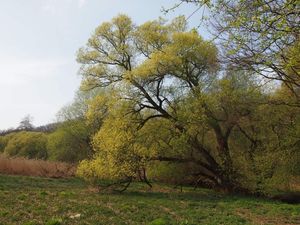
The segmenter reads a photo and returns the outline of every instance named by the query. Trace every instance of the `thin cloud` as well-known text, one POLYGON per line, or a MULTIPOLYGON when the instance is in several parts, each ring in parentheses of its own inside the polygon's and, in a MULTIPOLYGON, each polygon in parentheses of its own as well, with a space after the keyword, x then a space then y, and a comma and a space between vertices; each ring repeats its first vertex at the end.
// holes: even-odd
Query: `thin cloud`
POLYGON ((79 9, 85 6, 87 2, 87 0, 46 0, 42 6, 42 10, 51 14, 57 14, 59 10, 63 9, 62 8, 62 6, 67 7, 70 5, 75 4, 77 4, 77 6, 79 9))
POLYGON ((2 62, 0 66, 0 78, 4 78, 0 80, 0 86, 10 85, 14 86, 18 86, 32 81, 39 77, 48 78, 55 75, 55 71, 56 71, 62 66, 66 65, 68 62, 65 60, 29 60, 25 61, 21 60, 9 60, 11 61, 2 62))
POLYGON ((66 79, 62 76, 69 76, 68 69, 72 63, 66 60, 48 59, 32 59, 23 61, 20 59, 0 60, 2 63, 0 65, 0 98, 3 106, 0 111, 0 119, 1 117, 0 129, 5 129, 9 127, 16 127, 19 120, 27 114, 31 114, 35 119, 37 125, 45 124, 52 121, 55 114, 62 105, 70 99, 73 94, 72 90, 68 91, 70 83, 65 84, 66 79))
POLYGON ((86 4, 87 0, 78 0, 78 7, 81 8, 86 4))

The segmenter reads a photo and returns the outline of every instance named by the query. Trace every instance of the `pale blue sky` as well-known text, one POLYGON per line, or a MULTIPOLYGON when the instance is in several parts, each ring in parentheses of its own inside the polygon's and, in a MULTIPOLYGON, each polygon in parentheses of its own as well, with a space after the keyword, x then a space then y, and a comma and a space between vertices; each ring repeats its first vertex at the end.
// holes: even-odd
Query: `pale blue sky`
MULTIPOLYGON (((64 0, 0 0, 0 100, 1 104, 0 113, 0 129, 4 129, 17 126, 19 122, 25 115, 30 114, 34 119, 33 123, 37 126, 54 121, 57 111, 66 104, 72 101, 75 91, 79 88, 80 77, 77 73, 79 66, 76 62, 76 52, 78 48, 84 45, 96 26, 120 13, 124 13, 132 17, 133 21, 138 24, 163 16, 161 10, 162 6, 168 7, 177 2, 169 0, 64 0)), ((172 18, 180 14, 190 15, 194 9, 190 6, 185 6, 173 13, 169 13, 168 18, 172 18)), ((199 24, 199 15, 191 18, 191 26, 199 24)))

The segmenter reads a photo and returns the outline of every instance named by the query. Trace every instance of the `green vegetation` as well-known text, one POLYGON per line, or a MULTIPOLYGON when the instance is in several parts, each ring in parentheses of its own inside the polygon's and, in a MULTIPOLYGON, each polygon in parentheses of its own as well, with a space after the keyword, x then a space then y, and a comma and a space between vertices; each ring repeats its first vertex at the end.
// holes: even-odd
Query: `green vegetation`
POLYGON ((56 131, 48 135, 47 149, 49 153, 49 160, 58 161, 62 161, 67 162, 74 163, 87 158, 89 153, 91 152, 91 148, 89 144, 89 131, 84 121, 80 120, 74 120, 72 121, 64 122, 56 131))
POLYGON ((12 157, 22 157, 32 159, 47 159, 53 161, 60 161, 72 163, 76 163, 91 156, 92 150, 90 140, 93 130, 97 125, 97 123, 87 124, 85 116, 88 106, 88 101, 94 97, 98 92, 96 91, 87 93, 79 91, 75 97, 73 103, 64 107, 59 111, 57 117, 58 121, 52 128, 50 125, 39 128, 35 128, 31 125, 29 115, 20 122, 20 126, 16 129, 10 131, 6 134, 0 136, 0 152, 12 157))
POLYGON ((85 183, 77 179, 55 179, 9 176, 0 176, 0 224, 28 224, 62 224, 66 225, 85 224, 139 224, 158 224, 162 225, 173 224, 195 225, 200 224, 214 225, 223 224, 234 225, 241 224, 297 224, 300 219, 300 206, 285 204, 275 201, 238 196, 225 195, 204 189, 199 189, 195 191, 190 188, 184 188, 182 193, 168 186, 155 184, 153 190, 149 190, 147 186, 135 182, 126 193, 97 193, 92 189, 88 189, 85 183))
POLYGON ((8 142, 10 139, 14 134, 15 133, 10 133, 12 134, 8 134, 4 136, 0 136, 0 152, 1 152, 3 153, 5 149, 6 145, 7 147, 8 142))
POLYGON ((26 158, 32 159, 36 158, 37 159, 46 159, 48 155, 47 154, 46 143, 47 145, 47 138, 46 134, 39 132, 29 132, 23 131, 14 134, 10 134, 9 137, 2 137, 2 140, 3 139, 7 138, 5 147, 3 151, 6 155, 13 156, 28 157, 26 158))
POLYGON ((88 123, 86 118, 86 114, 88 110, 89 103, 92 99, 100 93, 97 89, 90 92, 86 92, 78 91, 76 94, 72 104, 66 106, 61 109, 58 114, 57 117, 60 124, 55 131, 48 135, 47 149, 49 153, 49 159, 55 161, 62 161, 66 162, 75 163, 87 158, 91 157, 92 153, 91 138, 96 127, 98 128, 101 126, 95 121, 92 123, 88 123))

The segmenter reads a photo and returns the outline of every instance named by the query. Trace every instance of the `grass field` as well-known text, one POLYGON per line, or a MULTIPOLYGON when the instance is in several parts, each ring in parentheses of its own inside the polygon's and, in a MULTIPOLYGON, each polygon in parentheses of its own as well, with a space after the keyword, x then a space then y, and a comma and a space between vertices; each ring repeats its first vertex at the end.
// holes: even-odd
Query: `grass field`
POLYGON ((274 201, 254 198, 223 195, 205 189, 193 190, 185 187, 182 193, 169 187, 155 185, 154 189, 150 190, 141 184, 135 184, 125 193, 119 194, 97 193, 86 186, 84 182, 74 178, 64 179, 55 179, 0 175, 0 224, 6 225, 15 224, 29 225, 42 224, 52 225, 67 224, 101 224, 105 225, 118 224, 150 224, 154 225, 175 224, 209 224, 214 225, 226 224, 230 225, 241 224, 276 224, 280 225, 293 224, 300 224, 300 205, 290 205, 274 201))

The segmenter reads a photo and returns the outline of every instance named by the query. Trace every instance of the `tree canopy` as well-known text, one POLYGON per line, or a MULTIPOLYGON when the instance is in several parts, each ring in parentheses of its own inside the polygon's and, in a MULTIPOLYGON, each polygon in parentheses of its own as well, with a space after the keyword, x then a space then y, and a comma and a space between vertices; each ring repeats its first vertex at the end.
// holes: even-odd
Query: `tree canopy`
POLYGON ((180 16, 169 22, 161 19, 147 22, 137 27, 128 16, 120 15, 98 26, 85 47, 79 50, 77 60, 81 64, 82 88, 87 91, 97 87, 107 87, 107 91, 95 98, 88 114, 88 120, 102 118, 103 124, 93 137, 94 159, 82 162, 78 171, 79 175, 93 179, 101 178, 121 180, 129 183, 138 177, 147 182, 146 171, 156 162, 166 162, 178 164, 194 165, 188 175, 193 177, 194 182, 201 180, 214 187, 229 190, 241 190, 251 182, 256 190, 261 183, 275 176, 283 162, 278 161, 282 153, 277 142, 273 144, 276 132, 271 130, 277 121, 266 122, 263 110, 267 110, 262 105, 272 97, 258 86, 256 77, 252 74, 234 69, 228 69, 223 75, 219 73, 218 50, 212 42, 204 40, 195 29, 188 30, 185 18, 180 16), (266 158, 262 157, 267 155, 275 157, 266 158), (265 132, 270 134, 265 139, 265 132))
MULTIPOLYGON (((265 0, 247 1, 243 0, 233 1, 216 0, 218 1, 196 0, 192 1, 188 0, 182 0, 179 2, 190 4, 197 8, 206 8, 209 12, 206 20, 208 27, 217 43, 222 47, 223 59, 224 63, 243 69, 249 70, 254 72, 269 80, 274 80, 282 82, 299 100, 300 75, 299 72, 299 60, 297 60, 299 54, 300 12, 300 4, 299 0, 265 0)), ((176 9, 180 4, 174 6, 176 9)))

